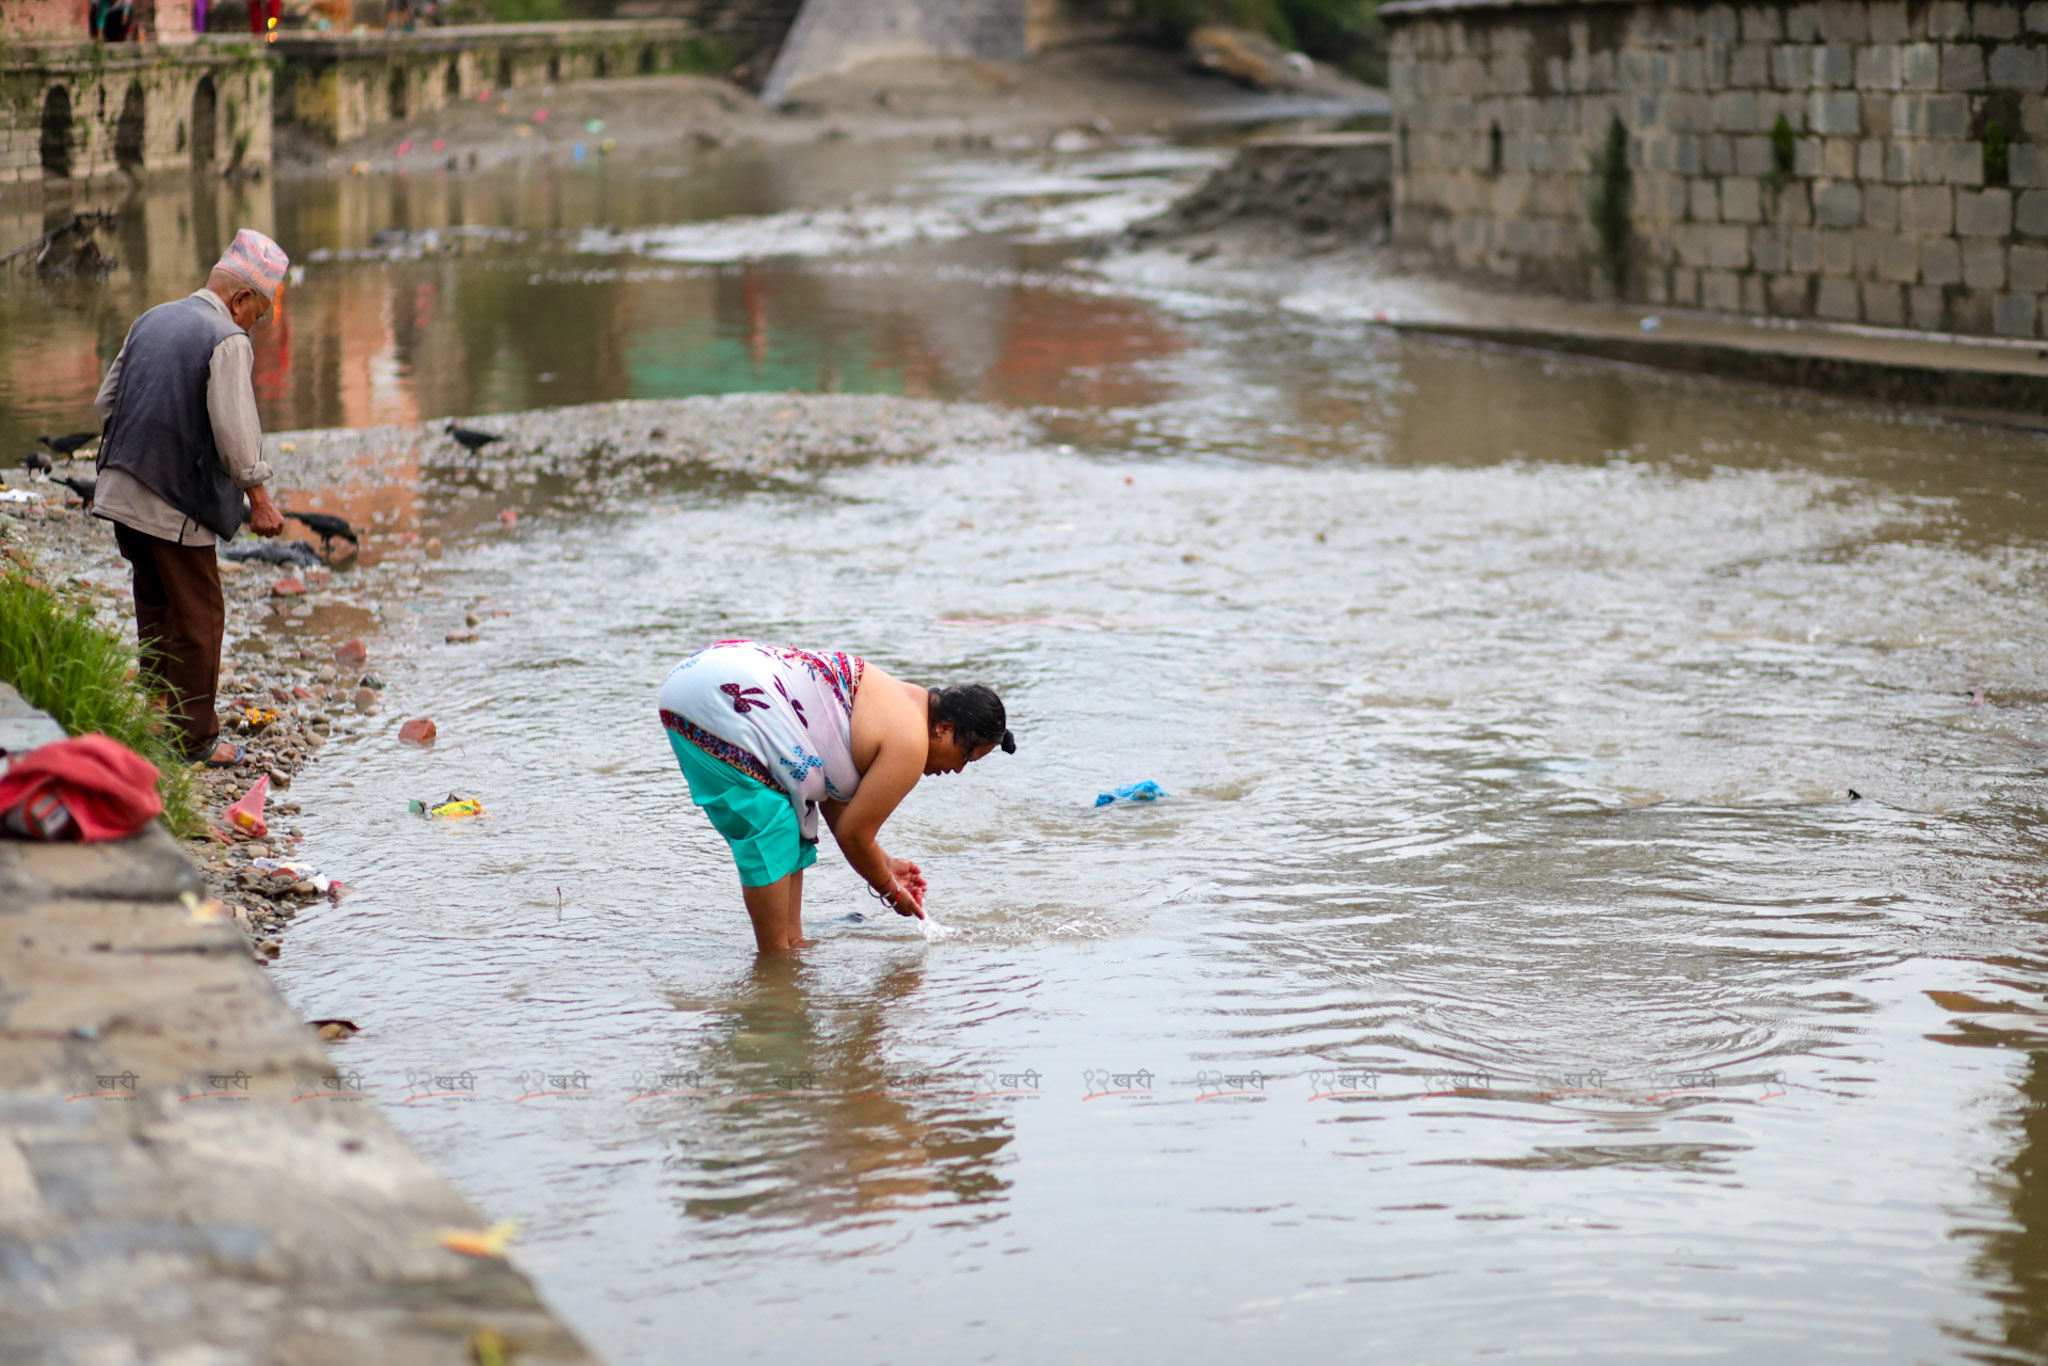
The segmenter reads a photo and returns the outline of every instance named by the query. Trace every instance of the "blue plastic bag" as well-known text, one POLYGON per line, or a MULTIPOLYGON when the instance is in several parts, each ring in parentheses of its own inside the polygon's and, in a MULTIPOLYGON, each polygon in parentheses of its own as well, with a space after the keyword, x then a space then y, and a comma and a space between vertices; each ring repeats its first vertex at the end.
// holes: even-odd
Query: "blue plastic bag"
POLYGON ((1098 808, 1120 800, 1131 802, 1147 802, 1157 800, 1168 795, 1155 781, 1147 780, 1119 787, 1112 792, 1098 795, 1094 805, 1098 808))

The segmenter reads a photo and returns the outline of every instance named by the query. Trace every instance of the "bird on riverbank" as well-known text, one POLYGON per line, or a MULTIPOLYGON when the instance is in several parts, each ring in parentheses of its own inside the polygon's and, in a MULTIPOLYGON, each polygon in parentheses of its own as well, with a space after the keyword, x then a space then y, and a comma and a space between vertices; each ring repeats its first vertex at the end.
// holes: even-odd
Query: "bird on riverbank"
POLYGON ((53 470, 53 462, 50 457, 38 451, 31 451, 22 461, 23 467, 31 472, 47 474, 53 470))
POLYGON ((97 479, 88 475, 84 477, 64 475, 65 476, 52 476, 53 480, 64 485, 81 497, 88 508, 92 505, 96 492, 97 479))
POLYGON ((500 435, 462 427, 451 423, 446 430, 450 436, 472 453, 478 452, 489 445, 507 439, 500 435))
POLYGON ((338 516, 313 512, 303 512, 285 509, 283 515, 298 521, 321 538, 323 552, 330 549, 332 541, 337 538, 345 539, 355 546, 359 546, 359 536, 346 520, 338 516))
POLYGON ((39 441, 51 450, 62 456, 69 457, 82 447, 99 439, 99 432, 89 431, 53 436, 46 434, 39 436, 39 441))

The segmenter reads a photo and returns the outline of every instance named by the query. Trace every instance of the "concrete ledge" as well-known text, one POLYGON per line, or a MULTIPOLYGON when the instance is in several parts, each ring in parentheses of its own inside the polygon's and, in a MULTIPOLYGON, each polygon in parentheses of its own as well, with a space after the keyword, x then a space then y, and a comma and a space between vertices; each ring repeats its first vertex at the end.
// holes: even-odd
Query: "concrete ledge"
POLYGON ((153 825, 129 840, 90 844, 44 844, 0 839, 0 922, 33 899, 70 898, 113 898, 137 902, 176 902, 186 893, 202 894, 204 882, 179 849, 175 840, 159 825, 153 825))
POLYGON ((402 31, 324 32, 294 31, 281 33, 272 47, 285 60, 381 56, 468 51, 481 46, 519 50, 549 48, 569 43, 581 46, 642 41, 680 42, 707 36, 701 27, 681 20, 647 19, 548 23, 463 25, 402 31))
POLYGON ((158 830, 134 840, 95 846, 0 844, 0 1123, 0 1361, 32 1366, 177 1360, 303 1366, 464 1366, 488 1358, 478 1344, 495 1334, 508 1361, 588 1364, 594 1360, 509 1262, 462 1257, 440 1246, 441 1229, 482 1227, 485 1218, 402 1140, 337 1058, 329 1055, 272 988, 231 919, 194 912, 176 897, 198 881, 167 835, 158 830))
MULTIPOLYGON (((1641 0, 1396 0, 1380 7, 1376 14, 1383 20, 1397 20, 1416 17, 1433 17, 1469 10, 1486 10, 1564 8, 1582 9, 1591 6, 1641 3, 1641 0)), ((1697 0, 1704 5, 1709 0, 1697 0)))
MULTIPOLYGON (((1838 397, 1931 408, 1970 419, 1999 421, 2035 428, 2048 427, 2048 372, 1972 367, 1871 354, 1872 348, 1827 350, 1699 338, 1619 335, 1538 327, 1413 320, 1389 324, 1402 333, 1560 353, 1681 372, 1814 390, 1838 397)), ((1901 337, 1901 343, 1956 347, 1964 344, 1901 337)))
POLYGON ((64 732, 48 715, 30 706, 11 685, 0 681, 0 756, 21 752, 64 738, 64 732))
POLYGON ((4 69, 7 73, 24 72, 55 74, 88 73, 95 75, 124 73, 170 66, 196 66, 212 68, 237 65, 270 65, 273 60, 265 45, 243 38, 209 38, 187 43, 102 43, 87 41, 38 42, 30 41, 10 43, 4 49, 4 69))

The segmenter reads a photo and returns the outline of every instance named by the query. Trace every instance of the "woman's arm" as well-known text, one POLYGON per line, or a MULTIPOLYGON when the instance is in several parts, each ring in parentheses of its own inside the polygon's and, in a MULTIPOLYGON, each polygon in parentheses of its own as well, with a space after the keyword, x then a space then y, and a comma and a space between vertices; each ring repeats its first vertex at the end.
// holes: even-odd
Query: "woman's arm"
POLYGON ((849 865, 899 911, 907 904, 909 914, 921 914, 922 880, 914 864, 890 859, 877 840, 880 827, 922 776, 924 754, 907 744, 884 742, 872 765, 862 774, 859 788, 851 800, 843 803, 828 801, 821 805, 828 825, 849 865))

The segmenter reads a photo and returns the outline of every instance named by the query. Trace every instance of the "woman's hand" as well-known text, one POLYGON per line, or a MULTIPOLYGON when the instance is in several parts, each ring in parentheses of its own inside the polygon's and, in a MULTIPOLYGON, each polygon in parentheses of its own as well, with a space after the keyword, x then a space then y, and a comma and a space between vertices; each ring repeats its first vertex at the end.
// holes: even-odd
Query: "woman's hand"
POLYGON ((899 914, 922 917, 927 883, 918 865, 908 859, 888 858, 887 865, 891 880, 890 901, 899 914))

